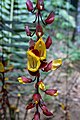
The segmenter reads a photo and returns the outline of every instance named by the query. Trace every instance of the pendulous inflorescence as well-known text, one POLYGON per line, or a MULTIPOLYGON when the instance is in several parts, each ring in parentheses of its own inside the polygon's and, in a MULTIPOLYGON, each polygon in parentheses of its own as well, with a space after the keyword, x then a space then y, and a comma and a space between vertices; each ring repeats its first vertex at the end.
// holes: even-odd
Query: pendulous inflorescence
POLYGON ((31 102, 26 106, 26 110, 27 110, 31 109, 35 107, 36 109, 35 114, 34 112, 33 120, 40 120, 40 115, 39 108, 41 108, 42 112, 47 116, 51 116, 54 114, 50 112, 41 96, 40 90, 44 92, 46 94, 51 96, 55 96, 59 93, 58 92, 57 90, 53 88, 54 89, 46 89, 45 85, 42 79, 39 78, 41 78, 41 74, 40 71, 44 72, 48 72, 49 71, 58 69, 62 64, 62 60, 60 58, 55 60, 49 61, 49 62, 46 60, 47 50, 51 46, 52 42, 52 40, 50 36, 48 36, 47 40, 46 38, 46 42, 45 43, 43 37, 44 33, 42 23, 46 26, 47 25, 51 24, 54 20, 55 16, 53 12, 50 13, 45 20, 43 20, 42 15, 42 11, 45 11, 44 2, 44 0, 37 0, 35 7, 33 7, 33 3, 29 0, 27 0, 26 3, 26 4, 28 11, 32 13, 33 14, 35 14, 35 21, 34 19, 33 23, 35 26, 36 24, 34 32, 31 32, 29 27, 30 26, 26 25, 25 29, 27 36, 32 37, 35 33, 36 37, 36 41, 35 39, 36 43, 32 38, 30 38, 28 51, 27 52, 27 69, 30 75, 35 76, 35 79, 33 80, 30 78, 28 78, 24 76, 19 77, 18 79, 20 83, 25 84, 30 83, 36 81, 35 86, 35 90, 36 88, 35 92, 32 97, 32 102, 31 102))

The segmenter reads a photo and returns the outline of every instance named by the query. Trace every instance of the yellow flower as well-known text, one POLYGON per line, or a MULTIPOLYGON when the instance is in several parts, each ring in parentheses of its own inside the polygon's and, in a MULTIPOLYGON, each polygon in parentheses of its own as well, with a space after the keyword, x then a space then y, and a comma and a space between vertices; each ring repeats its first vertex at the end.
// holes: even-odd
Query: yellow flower
POLYGON ((18 80, 21 84, 25 84, 25 81, 24 83, 21 77, 19 77, 18 80))
POLYGON ((39 68, 41 63, 40 62, 40 57, 36 56, 32 51, 33 50, 28 50, 27 53, 28 60, 27 64, 28 70, 32 72, 36 72, 39 68))
POLYGON ((41 37, 35 44, 34 49, 38 50, 40 56, 40 60, 42 60, 46 59, 46 47, 45 43, 41 37))
POLYGON ((4 72, 5 70, 3 65, 1 61, 0 63, 0 72, 4 72))
POLYGON ((44 91, 45 90, 45 86, 43 82, 42 81, 42 80, 38 82, 38 85, 40 89, 44 91))
POLYGON ((53 60, 52 63, 52 70, 56 70, 58 67, 62 65, 62 59, 55 59, 57 60, 53 60))

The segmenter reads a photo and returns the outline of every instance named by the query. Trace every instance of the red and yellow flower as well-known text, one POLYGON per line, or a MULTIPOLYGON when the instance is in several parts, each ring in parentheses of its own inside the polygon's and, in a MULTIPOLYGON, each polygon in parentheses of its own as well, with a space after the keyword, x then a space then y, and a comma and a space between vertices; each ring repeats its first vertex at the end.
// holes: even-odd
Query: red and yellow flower
MULTIPOLYGON (((32 43, 33 46, 31 50, 30 48, 27 52, 28 61, 27 64, 28 71, 33 72, 33 73, 36 72, 40 69, 41 69, 46 72, 48 72, 50 70, 55 70, 59 67, 61 66, 62 62, 62 60, 61 59, 57 59, 52 61, 48 63, 47 64, 46 57, 46 49, 48 49, 52 43, 52 39, 49 37, 51 36, 49 36, 46 41, 45 43, 42 38, 42 37, 33 45, 32 43)), ((30 47, 31 49, 31 46, 30 47)))

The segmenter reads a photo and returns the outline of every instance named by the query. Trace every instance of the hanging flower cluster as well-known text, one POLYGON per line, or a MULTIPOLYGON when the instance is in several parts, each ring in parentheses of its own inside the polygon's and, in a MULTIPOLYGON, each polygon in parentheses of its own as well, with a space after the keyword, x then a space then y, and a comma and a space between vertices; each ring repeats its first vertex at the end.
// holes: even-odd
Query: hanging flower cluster
POLYGON ((60 59, 53 60, 49 62, 46 60, 47 48, 48 50, 52 43, 52 40, 50 36, 48 36, 47 40, 46 38, 46 42, 45 43, 42 37, 44 33, 43 28, 41 24, 41 22, 45 25, 51 24, 54 20, 54 14, 52 11, 45 20, 43 20, 41 12, 44 10, 45 10, 44 7, 44 0, 37 0, 36 6, 34 8, 33 6, 33 2, 32 4, 31 0, 27 0, 26 3, 27 8, 30 12, 35 14, 35 22, 34 20, 33 24, 35 23, 36 24, 36 28, 33 34, 32 32, 31 32, 29 27, 27 24, 25 28, 27 36, 28 36, 32 37, 34 34, 35 33, 37 37, 36 40, 36 42, 33 42, 35 41, 31 39, 29 43, 29 48, 27 52, 27 69, 32 76, 35 76, 35 79, 33 80, 30 78, 28 78, 24 76, 18 78, 19 82, 23 84, 34 82, 36 79, 36 83, 35 86, 36 92, 33 94, 32 99, 33 99, 32 102, 27 105, 26 110, 32 109, 32 108, 36 107, 36 111, 33 118, 35 120, 40 120, 40 116, 39 107, 40 107, 44 115, 45 114, 47 116, 51 116, 53 115, 48 109, 45 103, 42 98, 41 93, 40 95, 39 90, 41 90, 46 94, 51 96, 55 96, 59 94, 58 93, 56 89, 46 89, 46 88, 42 80, 40 80, 40 75, 41 77, 40 70, 44 71, 42 72, 47 72, 51 70, 55 70, 59 68, 61 66, 62 62, 62 60, 60 59))
POLYGON ((5 73, 12 70, 13 69, 13 65, 11 65, 9 66, 7 62, 4 60, 3 56, 2 54, 2 58, 0 60, 0 75, 1 73, 0 82, 2 83, 0 91, 0 110, 1 114, 0 115, 1 115, 1 119, 5 119, 5 114, 6 106, 10 107, 10 105, 8 97, 8 92, 6 88, 6 86, 7 84, 5 83, 6 77, 5 78, 5 73))

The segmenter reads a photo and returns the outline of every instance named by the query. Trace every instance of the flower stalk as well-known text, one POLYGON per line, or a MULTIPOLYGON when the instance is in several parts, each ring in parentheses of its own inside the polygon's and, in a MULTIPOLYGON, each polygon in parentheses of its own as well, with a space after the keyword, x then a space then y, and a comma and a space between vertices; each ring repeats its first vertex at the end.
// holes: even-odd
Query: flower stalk
MULTIPOLYGON (((58 69, 62 64, 62 60, 60 58, 56 60, 53 60, 49 62, 46 60, 47 48, 48 50, 52 43, 52 39, 49 35, 47 39, 46 38, 46 43, 43 39, 44 31, 43 32, 43 27, 41 23, 41 22, 45 25, 51 24, 54 20, 55 16, 54 18, 54 14, 52 11, 44 21, 42 18, 42 13, 40 12, 44 11, 45 7, 44 4, 44 0, 37 0, 36 6, 33 9, 33 2, 32 4, 31 0, 27 0, 26 3, 26 4, 28 11, 35 14, 35 20, 33 21, 33 25, 35 22, 36 26, 35 31, 32 33, 28 25, 26 25, 26 30, 25 28, 27 36, 33 37, 32 36, 32 35, 36 34, 36 41, 35 43, 33 39, 31 39, 29 43, 30 45, 30 46, 27 52, 27 69, 30 75, 35 76, 35 79, 33 80, 24 76, 18 78, 18 79, 21 84, 25 84, 30 83, 36 81, 35 86, 35 90, 36 88, 35 92, 32 97, 32 102, 29 103, 26 107, 26 111, 30 109, 33 109, 35 106, 36 110, 34 116, 32 120, 40 120, 40 118, 39 107, 40 107, 44 115, 48 116, 52 116, 54 114, 50 112, 44 102, 40 93, 40 90, 46 94, 47 95, 53 96, 57 96, 58 95, 58 91, 57 90, 53 88, 54 89, 46 89, 45 84, 44 85, 43 80, 40 79, 41 76, 40 71, 47 72, 49 71, 58 69), (36 11, 36 12, 33 11, 37 10, 36 11)), ((27 112, 26 113, 27 115, 27 112)))

